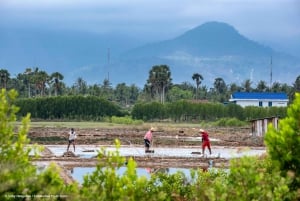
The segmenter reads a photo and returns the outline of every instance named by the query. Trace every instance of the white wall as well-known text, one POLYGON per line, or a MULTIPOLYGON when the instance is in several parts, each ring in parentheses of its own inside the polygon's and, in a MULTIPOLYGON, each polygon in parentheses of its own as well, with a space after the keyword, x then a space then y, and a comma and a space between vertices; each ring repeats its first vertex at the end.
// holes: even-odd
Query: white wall
MULTIPOLYGON (((261 102, 257 100, 236 100, 236 104, 237 104, 243 107, 250 106, 259 106, 259 102, 261 102)), ((272 102, 272 107, 285 107, 287 106, 287 102, 285 101, 281 101, 271 100, 273 101, 269 101, 272 102)), ((268 100, 263 100, 265 101, 261 101, 262 102, 262 107, 269 107, 269 102, 268 100)))

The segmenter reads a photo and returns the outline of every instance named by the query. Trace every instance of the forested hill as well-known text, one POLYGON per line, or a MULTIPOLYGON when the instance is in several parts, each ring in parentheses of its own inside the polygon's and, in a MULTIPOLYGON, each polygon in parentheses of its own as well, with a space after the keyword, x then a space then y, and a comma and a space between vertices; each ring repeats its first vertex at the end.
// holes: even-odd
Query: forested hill
POLYGON ((188 31, 172 39, 146 44, 136 39, 121 33, 105 34, 75 32, 62 33, 58 30, 54 32, 50 31, 12 30, 3 30, 0 40, 0 68, 9 70, 12 76, 24 72, 26 68, 35 67, 46 71, 50 74, 58 71, 64 75, 64 82, 70 86, 80 77, 89 84, 102 83, 108 76, 112 85, 120 83, 134 84, 141 87, 146 83, 150 69, 155 65, 167 64, 171 69, 173 83, 193 82, 191 77, 195 73, 200 73, 203 77, 203 85, 211 86, 216 78, 221 77, 227 84, 234 83, 240 84, 248 78, 255 84, 261 80, 269 82, 271 66, 273 82, 292 84, 300 73, 300 60, 293 57, 276 51, 269 47, 264 46, 242 35, 231 25, 221 22, 207 22, 188 31))
POLYGON ((267 47, 247 38, 239 33, 235 28, 228 24, 220 22, 207 22, 171 40, 167 40, 145 45, 131 50, 123 54, 121 58, 120 66, 135 66, 135 72, 140 73, 146 73, 150 66, 156 64, 165 64, 170 65, 174 80, 178 83, 191 80, 191 75, 196 72, 202 74, 204 78, 203 83, 213 83, 215 78, 220 77, 224 79, 226 83, 231 83, 235 82, 240 83, 249 78, 254 84, 261 80, 269 82, 272 67, 272 78, 274 82, 288 83, 293 82, 300 73, 300 62, 298 59, 286 54, 274 50, 270 47, 267 47))
POLYGON ((232 56, 254 56, 269 57, 277 54, 271 48, 263 46, 256 42, 250 40, 240 34, 231 26, 225 23, 217 22, 208 22, 193 29, 171 40, 168 40, 146 45, 132 50, 123 55, 126 57, 134 58, 141 57, 148 57, 152 56, 161 57, 168 56, 180 52, 200 57, 232 56))

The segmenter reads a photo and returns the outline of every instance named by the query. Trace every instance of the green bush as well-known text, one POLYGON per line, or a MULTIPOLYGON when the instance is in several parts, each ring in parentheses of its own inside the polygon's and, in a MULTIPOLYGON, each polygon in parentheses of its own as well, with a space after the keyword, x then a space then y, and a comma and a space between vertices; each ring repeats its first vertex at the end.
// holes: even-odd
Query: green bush
POLYGON ((233 122, 226 122, 228 126, 232 125, 234 126, 243 125, 243 123, 235 121, 235 119, 242 121, 258 118, 273 116, 279 116, 283 119, 286 115, 286 107, 274 107, 266 108, 260 107, 250 106, 243 108, 239 105, 233 104, 224 105, 219 103, 199 103, 191 102, 184 100, 163 104, 157 102, 145 103, 139 103, 134 106, 131 113, 133 119, 142 119, 145 121, 159 120, 166 119, 171 119, 176 122, 183 121, 214 121, 218 119, 227 118, 232 118, 233 122))
POLYGON ((98 120, 103 118, 107 116, 122 116, 124 115, 120 107, 113 103, 107 100, 98 97, 92 96, 58 96, 56 97, 43 97, 27 99, 18 99, 16 103, 21 109, 19 115, 22 116, 26 115, 27 113, 31 113, 32 118, 41 119, 52 119, 79 120, 98 120))
POLYGON ((18 128, 13 124, 16 122, 16 114, 19 108, 14 105, 15 100, 17 96, 17 92, 14 89, 8 92, 2 88, 0 95, 1 104, 0 107, 0 155, 0 200, 40 200, 47 197, 47 200, 71 200, 70 198, 64 196, 69 195, 76 189, 76 184, 69 186, 65 185, 58 172, 58 168, 54 165, 52 165, 40 173, 38 173, 36 166, 32 165, 30 158, 30 152, 38 152, 37 147, 29 146, 29 141, 27 138, 27 134, 29 130, 30 115, 26 115, 22 120, 22 125, 18 128), (56 195, 48 199, 48 195, 56 195))
POLYGON ((95 201, 100 200, 112 200, 116 201, 120 200, 152 200, 151 197, 156 195, 150 195, 144 192, 147 188, 147 177, 138 177, 136 170, 136 164, 132 158, 129 158, 127 162, 124 157, 120 156, 118 149, 120 146, 119 140, 116 140, 116 145, 117 151, 113 152, 106 151, 102 148, 98 154, 98 163, 95 170, 92 174, 84 176, 84 181, 80 190, 80 200, 91 200, 95 201), (123 175, 118 175, 117 170, 126 165, 127 169, 123 175))
POLYGON ((223 127, 237 127, 249 125, 247 123, 236 118, 222 118, 220 119, 214 123, 213 124, 213 125, 223 127))
POLYGON ((279 128, 277 131, 273 126, 269 125, 267 133, 265 137, 265 142, 267 146, 270 156, 275 164, 279 166, 283 177, 292 177, 293 181, 290 187, 294 190, 298 191, 299 200, 300 198, 300 151, 300 97, 300 93, 296 93, 294 102, 289 107, 287 113, 287 117, 279 121, 279 128))
POLYGON ((217 180, 211 184, 209 188, 205 190, 204 194, 210 199, 207 200, 225 200, 238 201, 242 200, 249 201, 253 200, 258 201, 271 201, 294 200, 294 192, 290 192, 290 190, 288 186, 290 182, 290 178, 287 178, 280 176, 280 172, 278 168, 272 162, 268 157, 264 158, 252 157, 244 157, 232 160, 230 166, 229 173, 225 180, 217 180))
POLYGON ((120 117, 112 116, 111 119, 111 123, 121 124, 132 125, 139 125, 143 124, 143 121, 141 120, 133 120, 130 116, 120 117))

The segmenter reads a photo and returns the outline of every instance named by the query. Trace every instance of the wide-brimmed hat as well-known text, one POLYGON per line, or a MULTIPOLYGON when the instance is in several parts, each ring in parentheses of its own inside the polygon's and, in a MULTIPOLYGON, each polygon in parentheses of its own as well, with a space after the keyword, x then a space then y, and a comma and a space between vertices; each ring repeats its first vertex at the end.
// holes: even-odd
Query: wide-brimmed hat
POLYGON ((202 133, 205 131, 203 129, 199 129, 199 132, 202 133))
POLYGON ((154 131, 154 127, 151 127, 150 130, 153 131, 154 131))

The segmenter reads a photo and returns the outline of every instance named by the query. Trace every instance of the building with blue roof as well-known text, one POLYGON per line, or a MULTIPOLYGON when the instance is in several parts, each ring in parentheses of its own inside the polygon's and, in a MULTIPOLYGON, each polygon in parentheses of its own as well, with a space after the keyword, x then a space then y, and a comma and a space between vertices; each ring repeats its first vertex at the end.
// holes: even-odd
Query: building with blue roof
POLYGON ((237 104, 243 107, 249 106, 268 107, 286 107, 288 103, 288 98, 286 94, 284 93, 279 93, 259 92, 236 92, 232 94, 230 100, 229 98, 229 102, 237 104))

